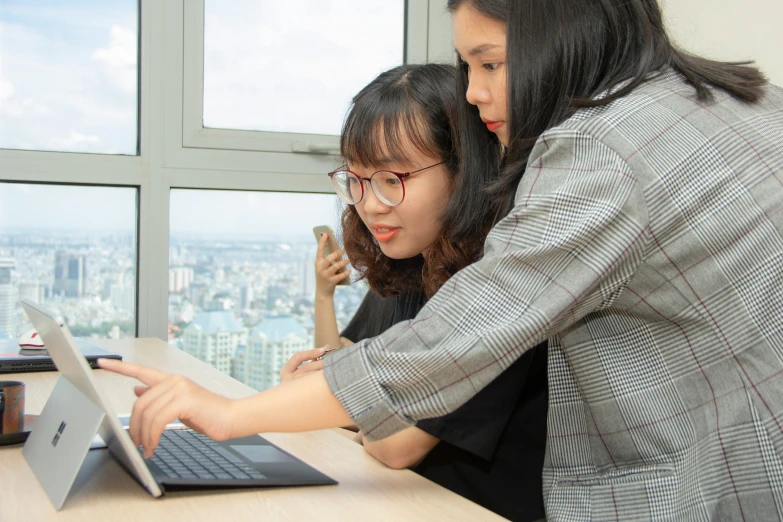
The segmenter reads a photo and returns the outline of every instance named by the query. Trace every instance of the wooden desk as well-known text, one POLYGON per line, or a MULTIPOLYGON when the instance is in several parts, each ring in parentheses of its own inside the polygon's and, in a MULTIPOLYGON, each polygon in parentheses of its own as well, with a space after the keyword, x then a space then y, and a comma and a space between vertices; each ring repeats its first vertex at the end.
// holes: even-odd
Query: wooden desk
MULTIPOLYGON (((56 512, 21 454, 21 446, 0 447, 0 522, 57 520, 82 522, 94 520, 130 521, 143 520, 231 521, 290 520, 390 521, 409 520, 505 520, 493 513, 407 470, 399 471, 388 469, 335 429, 295 434, 263 434, 267 439, 338 481, 338 486, 230 490, 168 493, 155 500, 104 450, 91 450, 60 513, 56 512)), ((97 342, 107 349, 122 354, 125 360, 184 374, 212 391, 231 397, 243 397, 253 394, 254 390, 158 339, 133 339, 97 342)), ((26 383, 26 413, 40 413, 56 381, 57 372, 2 375, 3 380, 20 380, 26 383)), ((100 383, 109 395, 118 413, 130 412, 135 398, 132 379, 96 369, 100 383)))

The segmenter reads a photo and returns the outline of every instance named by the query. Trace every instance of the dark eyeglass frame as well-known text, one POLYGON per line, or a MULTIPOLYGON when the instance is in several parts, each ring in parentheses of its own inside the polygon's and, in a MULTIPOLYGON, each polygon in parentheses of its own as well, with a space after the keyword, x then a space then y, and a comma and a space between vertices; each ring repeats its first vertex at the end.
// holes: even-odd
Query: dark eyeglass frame
POLYGON ((446 163, 446 159, 435 164, 412 171, 403 173, 387 170, 380 170, 375 172, 369 177, 361 177, 352 171, 348 170, 346 165, 327 174, 330 178, 338 196, 349 205, 356 205, 364 199, 365 191, 365 182, 369 182, 371 189, 377 198, 387 206, 397 206, 403 202, 405 197, 405 185, 403 180, 414 174, 446 163), (399 203, 393 204, 386 203, 386 198, 378 194, 372 182, 372 178, 377 174, 382 172, 395 175, 400 181, 402 188, 402 197, 399 203), (358 179, 362 190, 361 196, 356 202, 348 201, 337 189, 337 183, 334 178, 334 175, 341 172, 348 173, 358 179))

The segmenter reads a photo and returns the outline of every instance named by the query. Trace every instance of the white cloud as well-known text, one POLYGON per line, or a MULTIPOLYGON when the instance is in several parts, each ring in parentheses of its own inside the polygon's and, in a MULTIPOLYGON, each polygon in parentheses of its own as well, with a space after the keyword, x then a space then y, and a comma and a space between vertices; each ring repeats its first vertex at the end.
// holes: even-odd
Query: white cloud
POLYGON ((0 99, 6 99, 11 97, 14 93, 14 87, 12 83, 7 81, 0 81, 0 99))
POLYGON ((35 150, 60 150, 72 152, 135 154, 137 121, 136 76, 136 32, 134 28, 135 17, 132 2, 127 17, 111 14, 112 22, 86 17, 78 28, 65 25, 66 29, 51 31, 48 25, 49 15, 44 21, 37 11, 12 22, 0 21, 1 40, 0 53, 0 147, 35 150))
POLYGON ((110 33, 110 40, 108 48, 97 49, 91 55, 91 60, 102 63, 105 71, 111 81, 125 92, 136 93, 136 80, 137 46, 136 32, 113 24, 110 33))
POLYGON ((84 145, 97 143, 101 140, 98 136, 85 134, 72 130, 71 129, 69 137, 63 138, 55 138, 51 140, 51 144, 56 148, 64 147, 64 150, 80 150, 84 145))
POLYGON ((234 0, 230 2, 207 3, 205 14, 204 85, 204 119, 206 125, 212 127, 323 134, 338 134, 351 97, 382 71, 401 63, 403 47, 403 2, 368 2, 364 0, 290 0, 284 3, 262 3, 255 0, 234 0))
POLYGON ((40 115, 46 115, 51 113, 51 111, 46 105, 36 102, 31 98, 26 98, 22 100, 13 99, 12 96, 4 96, 0 95, 0 114, 4 114, 17 117, 31 114, 40 115))
POLYGON ((47 106, 37 102, 31 98, 25 98, 22 102, 25 112, 33 112, 34 114, 43 115, 49 114, 51 111, 47 106))

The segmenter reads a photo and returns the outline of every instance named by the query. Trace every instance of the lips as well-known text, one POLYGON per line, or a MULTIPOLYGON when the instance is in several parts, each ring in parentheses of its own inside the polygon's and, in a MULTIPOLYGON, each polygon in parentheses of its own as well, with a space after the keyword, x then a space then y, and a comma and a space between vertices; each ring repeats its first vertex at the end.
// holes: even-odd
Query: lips
POLYGON ((390 241, 393 237, 397 235, 401 229, 398 227, 376 226, 371 228, 378 242, 383 243, 390 241))
POLYGON ((500 121, 492 121, 482 118, 482 120, 485 124, 490 132, 495 132, 499 127, 503 125, 504 122, 500 121))

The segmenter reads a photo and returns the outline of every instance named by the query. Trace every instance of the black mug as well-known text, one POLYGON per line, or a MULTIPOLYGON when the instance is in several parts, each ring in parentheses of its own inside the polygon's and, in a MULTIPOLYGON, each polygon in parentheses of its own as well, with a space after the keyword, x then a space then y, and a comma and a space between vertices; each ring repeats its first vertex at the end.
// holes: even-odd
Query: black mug
POLYGON ((19 381, 0 381, 0 435, 5 435, 24 431, 24 417, 25 387, 24 383, 19 381))

